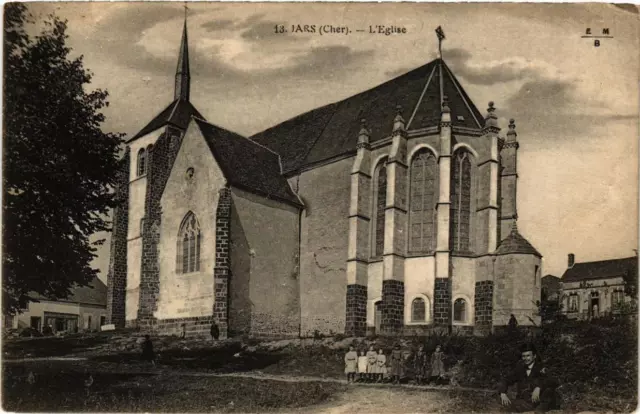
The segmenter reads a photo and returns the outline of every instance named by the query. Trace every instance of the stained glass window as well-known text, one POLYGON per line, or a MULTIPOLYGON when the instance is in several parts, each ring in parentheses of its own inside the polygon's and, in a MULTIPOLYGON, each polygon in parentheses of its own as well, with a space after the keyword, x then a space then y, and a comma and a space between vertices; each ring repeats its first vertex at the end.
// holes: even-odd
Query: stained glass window
POLYGON ((453 159, 453 168, 451 188, 451 238, 452 251, 457 252, 470 252, 470 232, 471 200, 471 156, 469 152, 463 150, 457 151, 453 159))
POLYGON ((377 168, 377 172, 375 176, 377 185, 375 202, 376 201, 375 221, 374 248, 374 256, 382 256, 384 249, 385 217, 387 185, 387 170, 385 164, 386 160, 381 162, 377 168))
POLYGON ((418 152, 414 157, 411 163, 411 168, 410 172, 411 176, 409 219, 410 227, 410 252, 432 252, 435 248, 436 206, 438 195, 437 191, 438 183, 438 167, 436 158, 433 153, 425 149, 418 152))

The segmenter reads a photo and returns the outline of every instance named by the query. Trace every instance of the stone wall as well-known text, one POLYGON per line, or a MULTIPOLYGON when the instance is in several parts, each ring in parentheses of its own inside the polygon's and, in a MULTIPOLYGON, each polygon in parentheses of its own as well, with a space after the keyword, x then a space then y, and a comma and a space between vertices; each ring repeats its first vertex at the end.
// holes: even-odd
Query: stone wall
POLYGON ((121 168, 118 174, 118 181, 116 192, 116 197, 118 204, 113 213, 113 228, 111 238, 109 270, 107 276, 107 323, 114 324, 121 329, 125 325, 127 271, 127 243, 128 221, 128 193, 129 187, 128 180, 129 176, 130 154, 128 147, 121 162, 121 168))
POLYGON ((451 322, 451 308, 452 304, 451 299, 451 281, 447 278, 435 278, 434 301, 434 324, 438 326, 449 326, 451 322))
POLYGON ((347 285, 346 268, 348 247, 349 225, 348 221, 351 185, 351 168, 353 164, 353 158, 349 158, 305 172, 291 180, 294 188, 302 198, 306 208, 302 215, 300 292, 301 304, 301 336, 311 336, 316 331, 325 334, 345 332, 346 298, 347 285))
MULTIPOLYGON (((300 331, 300 300, 298 259, 299 251, 299 224, 300 216, 298 207, 275 200, 271 200, 237 188, 232 187, 233 210, 238 215, 231 232, 235 244, 238 239, 245 239, 249 254, 246 261, 234 254, 233 258, 243 260, 239 265, 249 269, 248 280, 249 284, 248 301, 244 303, 251 306, 244 310, 250 313, 250 335, 264 337, 273 336, 298 336, 300 331)), ((238 296, 232 293, 231 298, 233 310, 231 312, 237 319, 239 315, 236 307, 238 296)), ((232 263, 233 272, 230 279, 236 277, 236 266, 232 263)), ((246 281, 248 275, 238 275, 246 281)), ((231 282, 234 288, 238 288, 238 284, 231 282)))
POLYGON ((483 334, 491 332, 493 308, 493 281, 487 280, 476 282, 474 303, 475 305, 475 328, 476 332, 483 334))
POLYGON ((161 214, 160 200, 178 150, 182 137, 171 138, 168 134, 162 134, 157 142, 149 160, 145 207, 145 219, 143 229, 142 258, 142 267, 140 281, 140 292, 138 312, 138 324, 141 328, 146 329, 153 327, 155 318, 154 313, 157 309, 159 286, 158 243, 160 234, 161 214))
POLYGON ((230 254, 229 250, 230 246, 230 211, 232 207, 231 191, 227 188, 222 188, 219 193, 218 204, 216 212, 215 260, 214 275, 214 289, 215 295, 213 307, 213 313, 214 319, 218 325, 221 339, 227 338, 228 332, 228 305, 230 269, 229 258, 230 254))
POLYGON ((159 284, 157 307, 153 316, 158 319, 171 319, 201 317, 212 315, 215 295, 214 288, 214 275, 216 263, 216 212, 219 202, 219 195, 225 184, 225 178, 210 150, 196 123, 192 123, 188 128, 180 144, 180 148, 170 169, 170 173, 160 199, 160 206, 162 213, 158 251, 159 272, 158 276, 159 284), (182 243, 180 231, 186 217, 193 214, 199 226, 200 236, 199 268, 184 273, 182 267, 182 243))
POLYGON ((366 332, 367 302, 367 288, 368 287, 356 284, 347 285, 346 306, 346 319, 345 334, 348 336, 364 336, 366 332))
POLYGON ((384 335, 396 335, 402 333, 404 322, 404 299, 405 295, 404 288, 404 282, 393 280, 383 280, 382 285, 382 310, 381 333, 384 335))

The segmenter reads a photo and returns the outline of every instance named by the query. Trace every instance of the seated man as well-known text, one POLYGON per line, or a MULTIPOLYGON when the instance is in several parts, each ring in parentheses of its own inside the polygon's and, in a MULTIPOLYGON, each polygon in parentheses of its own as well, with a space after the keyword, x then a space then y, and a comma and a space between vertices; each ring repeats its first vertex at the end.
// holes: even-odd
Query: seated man
POLYGON ((501 383, 499 389, 501 402, 510 412, 524 412, 528 411, 545 412, 556 408, 558 400, 556 393, 557 383, 546 375, 546 370, 539 359, 537 358, 535 349, 532 344, 525 344, 521 349, 521 356, 522 360, 518 362, 514 369, 501 383), (512 402, 507 395, 508 387, 515 383, 517 387, 516 399, 512 402))

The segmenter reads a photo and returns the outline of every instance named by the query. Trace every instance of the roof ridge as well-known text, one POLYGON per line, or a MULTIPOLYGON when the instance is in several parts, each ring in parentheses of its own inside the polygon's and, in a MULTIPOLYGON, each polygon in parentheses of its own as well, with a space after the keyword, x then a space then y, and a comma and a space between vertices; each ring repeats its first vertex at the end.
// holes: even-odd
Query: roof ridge
POLYGON ((598 260, 586 262, 576 262, 575 261, 574 266, 580 264, 590 264, 608 262, 626 260, 633 259, 638 260, 638 256, 631 256, 629 257, 620 258, 612 259, 608 259, 598 260))
POLYGON ((406 130, 409 130, 409 128, 420 106, 433 77, 433 75, 435 72, 436 66, 432 69, 430 74, 419 98, 417 103, 416 104, 413 112, 406 126, 406 130))
MULTIPOLYGON (((310 113, 327 107, 331 105, 338 105, 357 96, 359 96, 371 91, 379 88, 385 85, 394 81, 399 78, 417 70, 422 69, 430 65, 438 59, 434 59, 428 63, 412 69, 407 72, 400 75, 392 78, 384 82, 357 93, 353 95, 350 95, 342 99, 319 106, 299 114, 295 116, 254 134, 251 136, 262 134, 272 129, 277 128, 281 126, 285 123, 292 121, 302 116, 310 113)), ((335 114, 335 110, 332 115, 335 114)))
MULTIPOLYGON (((442 63, 450 76, 453 83, 460 96, 471 114, 475 121, 477 126, 481 129, 482 127, 481 123, 477 119, 476 115, 465 97, 465 93, 462 92, 462 88, 455 76, 446 63, 443 60, 442 63)), ((442 83, 442 78, 441 81, 442 83)))

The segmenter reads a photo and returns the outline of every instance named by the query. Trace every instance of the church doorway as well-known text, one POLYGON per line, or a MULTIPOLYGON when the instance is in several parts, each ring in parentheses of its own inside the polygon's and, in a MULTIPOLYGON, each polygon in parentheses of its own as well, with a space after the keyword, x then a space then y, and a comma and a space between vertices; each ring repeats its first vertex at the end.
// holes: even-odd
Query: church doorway
POLYGON ((375 334, 380 334, 380 330, 382 315, 382 301, 378 301, 374 303, 375 311, 374 320, 375 330, 375 334))

